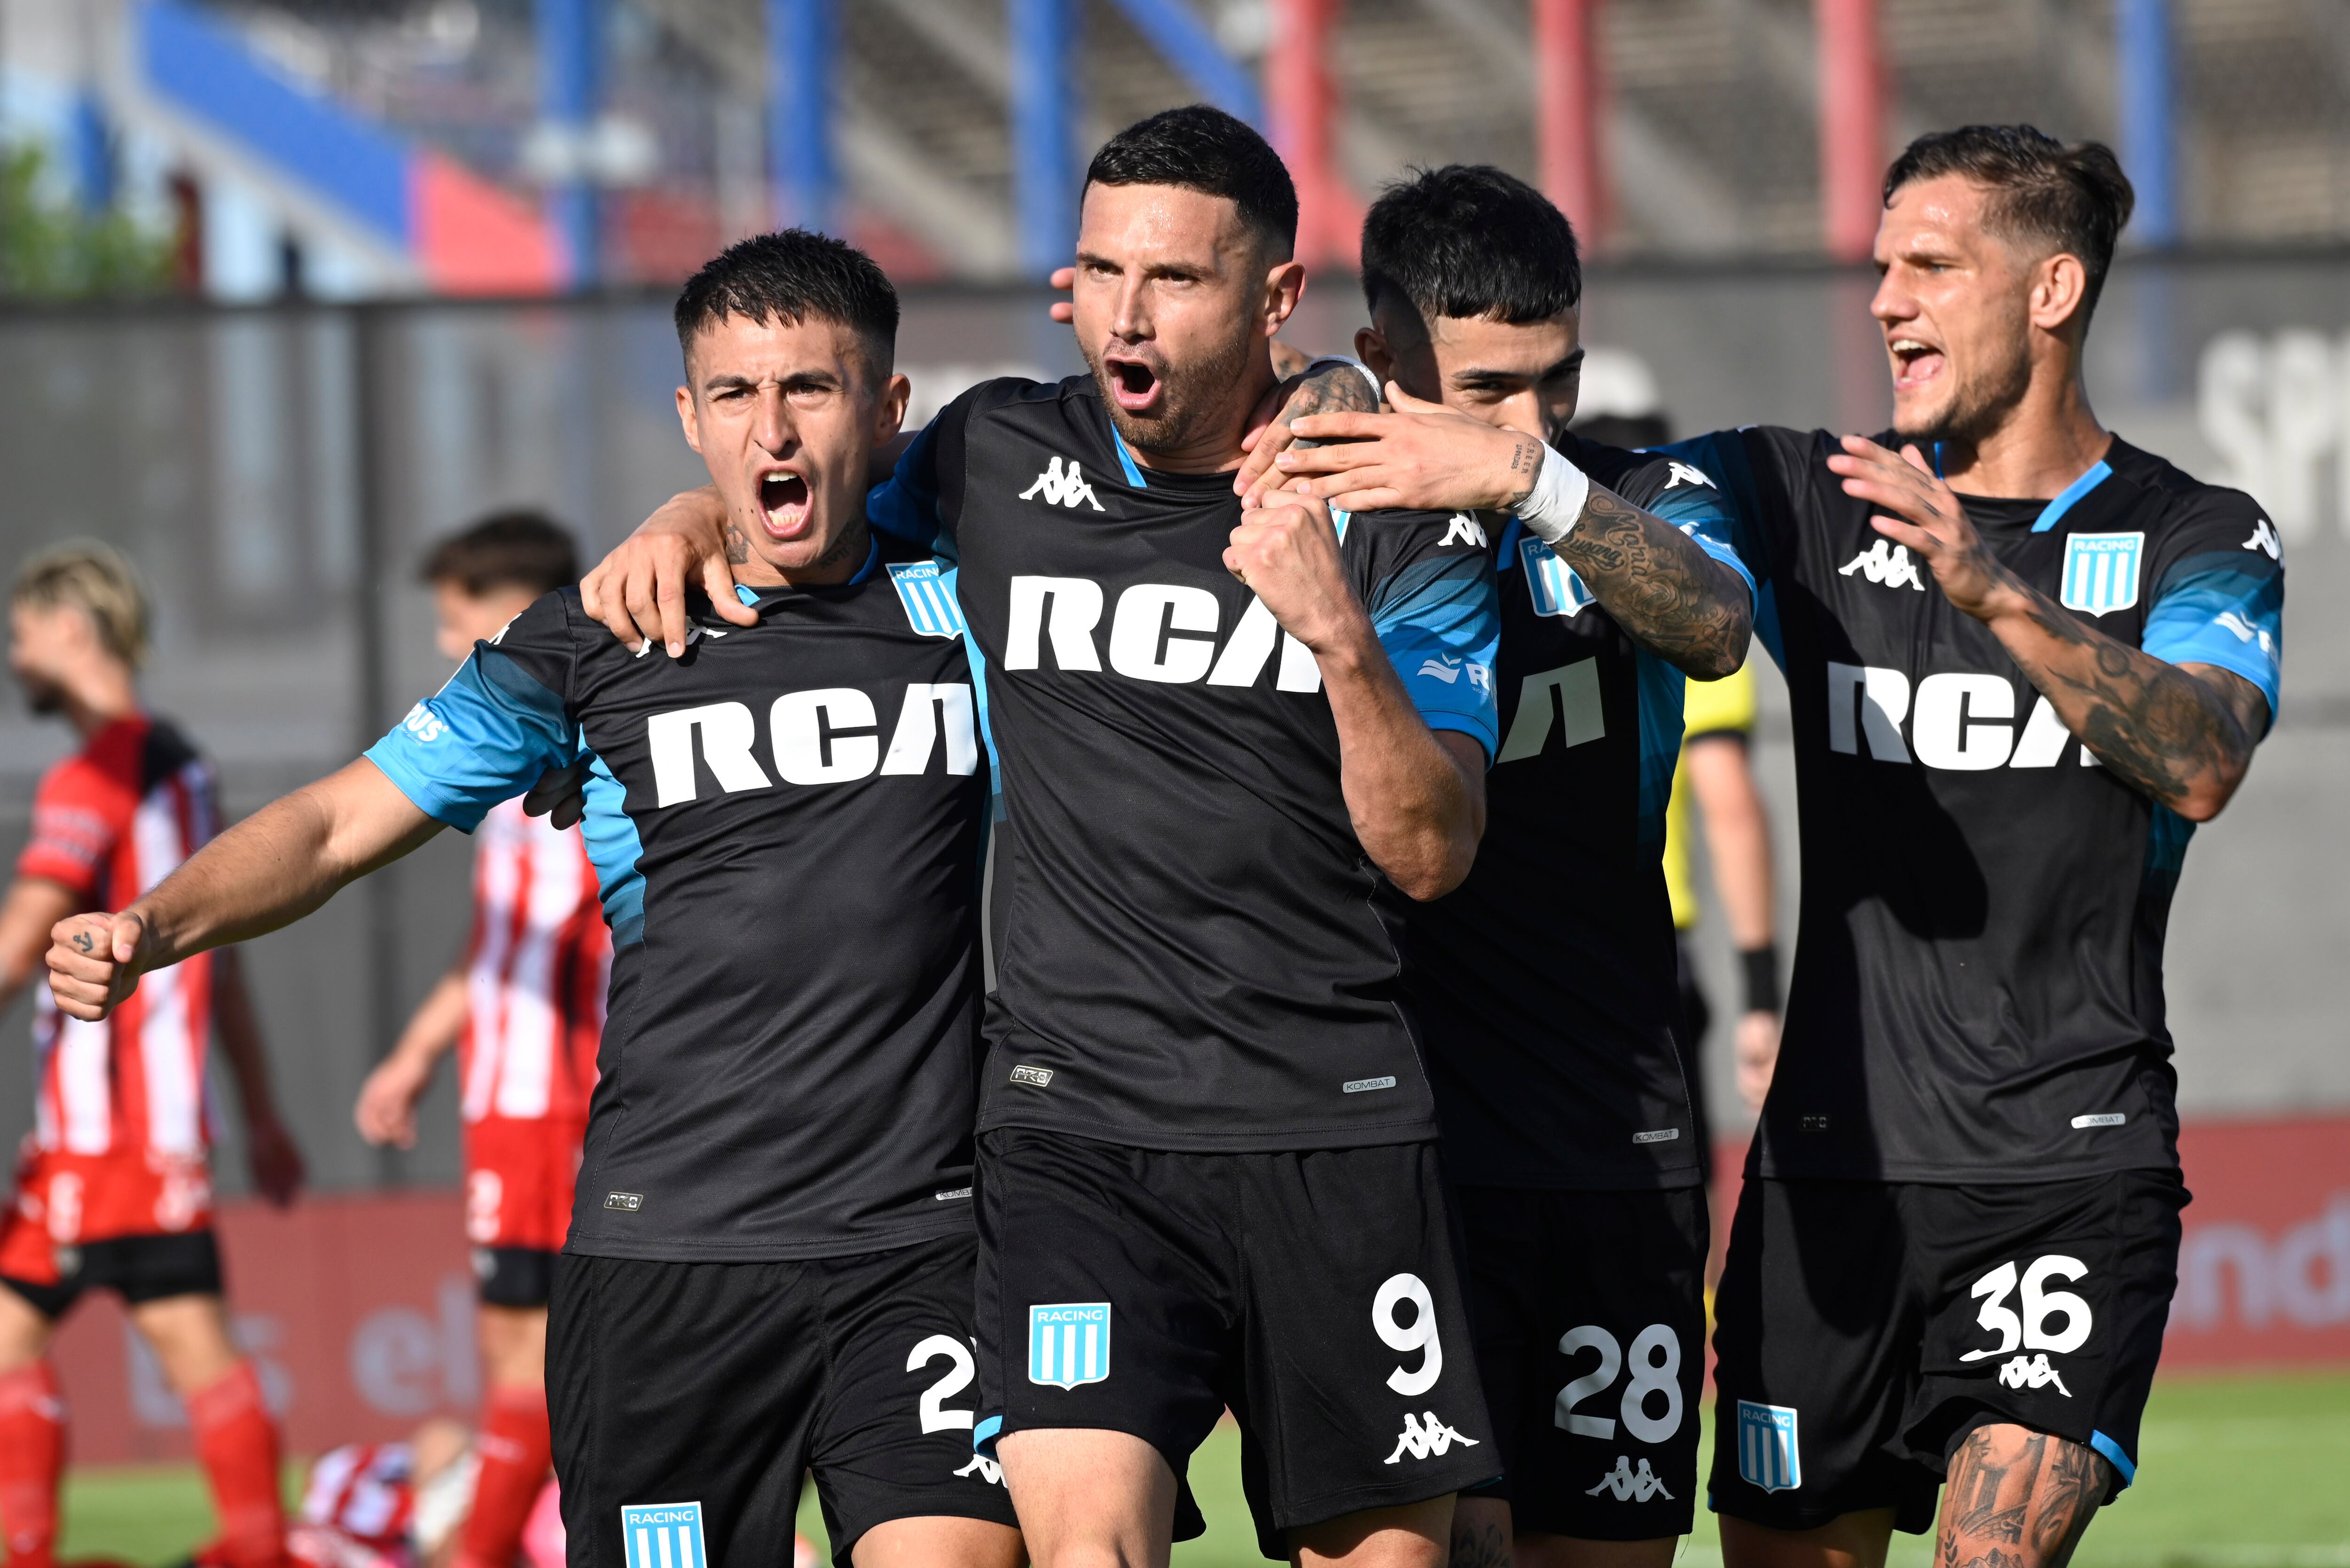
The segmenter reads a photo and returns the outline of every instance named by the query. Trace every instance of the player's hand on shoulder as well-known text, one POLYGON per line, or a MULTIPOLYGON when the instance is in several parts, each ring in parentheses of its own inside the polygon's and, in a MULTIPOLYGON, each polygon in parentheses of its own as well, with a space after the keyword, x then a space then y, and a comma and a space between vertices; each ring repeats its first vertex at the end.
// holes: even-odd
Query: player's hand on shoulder
POLYGON ((1233 530, 1223 556, 1224 565, 1267 607, 1282 628, 1318 654, 1331 649, 1367 625, 1367 618, 1346 576, 1337 536, 1327 505, 1311 495, 1275 491, 1244 511, 1241 524, 1233 530))
POLYGON ((59 922, 52 929, 52 945, 47 958, 52 995, 61 1012, 71 1017, 90 1022, 101 1020, 136 989, 142 953, 149 940, 149 929, 138 914, 128 912, 119 915, 86 912, 59 922))
POLYGON ((1312 493, 1350 512, 1403 508, 1440 511, 1513 508, 1529 494, 1541 470, 1544 444, 1534 437, 1489 424, 1435 404, 1414 399, 1390 381, 1386 396, 1392 411, 1319 413, 1296 419, 1290 426, 1297 441, 1273 459, 1274 477, 1308 487, 1312 493))
POLYGON ((2020 583, 1991 556, 1952 488, 1935 473, 1917 445, 1907 445, 1898 454, 1861 436, 1844 436, 1841 452, 1829 455, 1827 467, 1842 478, 1844 493, 1892 514, 1871 518, 1877 532, 1926 561, 1946 597, 1958 608, 1986 621, 2001 611, 2020 607, 2020 583))
POLYGON ((706 592, 717 614, 736 625, 755 625, 757 616, 735 597, 733 566, 747 558, 747 542, 742 540, 714 487, 708 486, 675 494, 581 580, 583 610, 635 651, 646 641, 660 641, 672 659, 683 654, 689 629, 685 603, 689 586, 698 584, 706 592))
POLYGON ((1380 402, 1369 377, 1352 361, 1334 360, 1315 370, 1313 361, 1300 351, 1277 341, 1272 345, 1273 365, 1280 379, 1253 409, 1241 441, 1245 457, 1234 477, 1233 491, 1253 506, 1259 493, 1284 486, 1283 476, 1273 470, 1276 458, 1298 441, 1297 421, 1315 416, 1345 412, 1378 413, 1380 402))

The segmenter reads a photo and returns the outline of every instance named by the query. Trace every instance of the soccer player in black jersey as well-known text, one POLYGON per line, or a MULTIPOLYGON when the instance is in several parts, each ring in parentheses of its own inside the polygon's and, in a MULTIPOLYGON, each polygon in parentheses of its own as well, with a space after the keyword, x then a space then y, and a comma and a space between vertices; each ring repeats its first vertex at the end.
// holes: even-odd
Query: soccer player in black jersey
MULTIPOLYGON (((2096 1508, 2134 1478, 2137 1429, 2174 1285, 2183 1203, 2160 975, 2162 932, 2191 828, 2227 805, 2275 711, 2283 575, 2276 531, 2248 496, 2200 483, 2099 425, 2081 379, 2085 335, 2132 195, 2106 148, 2062 145, 2027 127, 1971 127, 1916 141, 1887 173, 1875 305, 1894 375, 1896 428, 1884 441, 1756 427, 1672 448, 1722 483, 1762 591, 1757 629, 1790 681, 1802 815, 1803 918, 1781 1058, 1751 1160, 1717 1309, 1721 1419, 1711 1490, 1732 1565, 1882 1563, 1890 1529, 1929 1529, 1943 1480, 1937 1562, 2052 1568, 2067 1561, 2096 1508)), ((1464 452, 1465 430, 1444 446, 1452 472, 1409 499, 1470 499, 1509 484, 1506 457, 1464 452)), ((1283 470, 1409 465, 1430 432, 1402 429, 1388 449, 1283 453, 1283 470)), ((1298 421, 1304 436, 1377 435, 1359 417, 1298 421)))
POLYGON ((1540 192, 1495 168, 1454 166, 1417 173, 1384 192, 1367 215, 1361 250, 1370 325, 1356 339, 1362 358, 1405 406, 1439 406, 1560 450, 1593 480, 1590 504, 1554 545, 1505 510, 1478 514, 1496 551, 1503 622, 1496 674, 1504 740, 1487 785, 1488 825, 1475 869, 1461 888, 1415 913, 1412 978, 1466 1236, 1479 1363, 1507 1475, 1461 1498, 1455 1515, 1453 1565, 1663 1565, 1691 1524, 1697 1481, 1708 1224, 1691 1096, 1673 1044, 1679 1007, 1673 929, 1659 857, 1686 676, 1714 679, 1740 666, 1754 594, 1731 548, 1720 490, 1689 466, 1570 436, 1580 372, 1580 268, 1569 223, 1540 192))
POLYGON ((587 763, 586 833, 615 944, 610 1003, 569 1237, 554 1281, 546 1381, 572 1563, 585 1568, 768 1563, 788 1550, 804 1473, 813 1469, 840 1563, 1012 1568, 1022 1547, 995 1463, 972 1455, 973 1117, 980 979, 977 907, 988 787, 970 660, 934 559, 868 527, 862 496, 872 451, 896 434, 909 385, 890 369, 898 301, 878 266, 836 240, 793 231, 738 244, 689 282, 676 311, 690 386, 679 389, 680 416, 746 538, 735 622, 698 615, 684 659, 636 659, 583 615, 574 589, 537 599, 359 762, 255 814, 120 914, 83 916, 59 926, 49 963, 61 1008, 100 1017, 150 970, 299 919, 348 882, 452 826, 464 831, 550 770, 587 763))
MULTIPOLYGON (((1440 512, 1331 515, 1316 503, 1277 496, 1245 509, 1231 484, 1248 415, 1274 383, 1267 344, 1298 297, 1295 189, 1269 145, 1231 116, 1196 107, 1149 119, 1106 143, 1090 166, 1082 204, 1074 325, 1093 373, 1054 385, 993 380, 959 397, 908 450, 873 516, 950 556, 984 681, 1005 798, 998 968, 980 1122, 981 1387, 1029 1545, 1040 1564, 1166 1562, 1187 1459, 1229 1405, 1243 1423, 1245 1478, 1267 1554, 1315 1563, 1440 1564, 1455 1492, 1499 1472, 1461 1300, 1430 1091, 1402 987, 1399 937, 1409 900, 1449 892, 1470 868, 1495 733, 1492 664, 1496 625, 1488 539, 1474 518, 1440 512)), ((658 636, 663 587, 725 565, 715 510, 688 496, 598 576, 600 601, 625 637, 658 636)))

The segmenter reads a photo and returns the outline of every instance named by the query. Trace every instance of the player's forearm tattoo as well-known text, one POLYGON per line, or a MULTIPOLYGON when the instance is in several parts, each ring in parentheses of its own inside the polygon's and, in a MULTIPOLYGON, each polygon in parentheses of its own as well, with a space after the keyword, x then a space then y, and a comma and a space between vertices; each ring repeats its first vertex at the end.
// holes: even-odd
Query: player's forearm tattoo
POLYGON ((743 565, 748 561, 750 553, 747 536, 738 525, 730 521, 726 525, 724 536, 725 558, 732 565, 743 565))
POLYGON ((2104 1493, 2098 1457, 2083 1446, 2036 1432, 2017 1438, 2011 1428, 1980 1428, 1967 1438, 1951 1459, 1944 1518, 1935 1558, 1936 1568, 2064 1568, 2104 1493))
POLYGON ((1580 523, 1557 548, 1560 558, 1574 569, 1605 608, 1633 639, 1686 672, 1705 680, 1734 673, 1743 660, 1752 621, 1750 597, 1742 581, 1674 525, 1594 483, 1580 523))
MULTIPOLYGON (((1314 414, 1343 412, 1378 412, 1378 400, 1366 377, 1350 364, 1333 365, 1307 376, 1292 394, 1275 421, 1285 427, 1296 419, 1314 414)), ((1318 441, 1300 437, 1293 444, 1302 450, 1324 444, 1318 441)))
POLYGON ((2033 626, 2074 654, 2062 660, 2020 659, 2033 682, 2063 709, 2086 701, 2086 711, 2074 728, 2099 760, 2158 804, 2177 808, 2201 784, 2241 778, 2259 735, 2266 702, 2249 681, 2230 680, 2224 691, 2212 683, 2107 637, 2071 615, 2002 566, 1991 568, 2025 600, 2033 626))

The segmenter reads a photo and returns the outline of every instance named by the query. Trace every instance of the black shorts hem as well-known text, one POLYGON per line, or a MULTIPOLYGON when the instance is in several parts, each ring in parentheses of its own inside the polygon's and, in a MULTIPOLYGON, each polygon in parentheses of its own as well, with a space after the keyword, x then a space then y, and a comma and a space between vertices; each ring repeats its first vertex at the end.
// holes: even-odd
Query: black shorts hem
POLYGON ((1129 1127, 1019 1113, 983 1115, 976 1130, 980 1134, 1024 1131, 1074 1137, 1092 1143, 1164 1153, 1219 1155, 1298 1154, 1439 1142, 1440 1130, 1432 1116, 1396 1122, 1224 1135, 1191 1133, 1179 1137, 1161 1127, 1129 1127))
POLYGON ((974 1228, 970 1202, 957 1199, 957 1206, 933 1221, 868 1236, 794 1243, 746 1243, 734 1248, 697 1241, 666 1243, 636 1241, 581 1233, 577 1226, 559 1251, 567 1256, 660 1263, 694 1264, 748 1264, 818 1262, 877 1255, 971 1233, 974 1228))
POLYGON ((473 1248, 472 1260, 477 1281, 477 1297, 481 1303, 513 1310, 544 1310, 549 1305, 556 1251, 527 1247, 473 1248))
MULTIPOLYGON (((1274 1531, 1284 1533, 1326 1523, 1375 1509, 1404 1507, 1446 1496, 1456 1496, 1499 1476, 1479 1474, 1475 1481, 1445 1480, 1440 1472, 1418 1471, 1412 1480, 1347 1489, 1308 1501, 1296 1501, 1272 1510, 1274 1531)), ((1288 1548, 1284 1541, 1279 1554, 1267 1551, 1267 1556, 1286 1556, 1288 1548)), ((1468 1469, 1473 1475, 1484 1469, 1480 1466, 1468 1469)))
POLYGON ((0 1275, 0 1281, 53 1323, 62 1318, 84 1293, 91 1289, 111 1289, 130 1306, 185 1295, 223 1295, 224 1288, 222 1267, 215 1235, 209 1229, 186 1232, 132 1235, 80 1243, 70 1249, 78 1266, 53 1284, 0 1275))
POLYGON ((1797 1532, 1820 1528, 1846 1514, 1889 1508, 1895 1511, 1894 1531, 1915 1535, 1931 1532, 1936 1520, 1943 1476, 1918 1467, 1904 1466, 1915 1474, 1864 1488, 1854 1487, 1825 1502, 1807 1505, 1773 1501, 1778 1494, 1738 1506, 1709 1491, 1708 1511, 1777 1531, 1797 1532))
POLYGON ((853 1568, 853 1550, 863 1535, 880 1526, 903 1520, 927 1518, 967 1519, 999 1524, 1017 1532, 1019 1524, 1004 1488, 992 1487, 984 1499, 963 1496, 909 1497, 900 1490, 898 1501, 878 1511, 873 1517, 839 1517, 824 1499, 822 1483, 818 1482, 819 1502, 824 1506, 835 1568, 853 1568))

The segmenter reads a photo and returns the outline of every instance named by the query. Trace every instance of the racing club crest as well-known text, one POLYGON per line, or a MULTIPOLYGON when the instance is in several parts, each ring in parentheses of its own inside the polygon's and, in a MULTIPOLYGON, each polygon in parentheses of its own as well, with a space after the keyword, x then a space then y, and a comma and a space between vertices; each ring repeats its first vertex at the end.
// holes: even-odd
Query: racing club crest
POLYGON ((2141 532, 2099 534, 2074 534, 2067 537, 2060 588, 2060 602, 2064 607, 2086 612, 2096 617, 2132 607, 2138 602, 2140 566, 2146 535, 2141 532))

